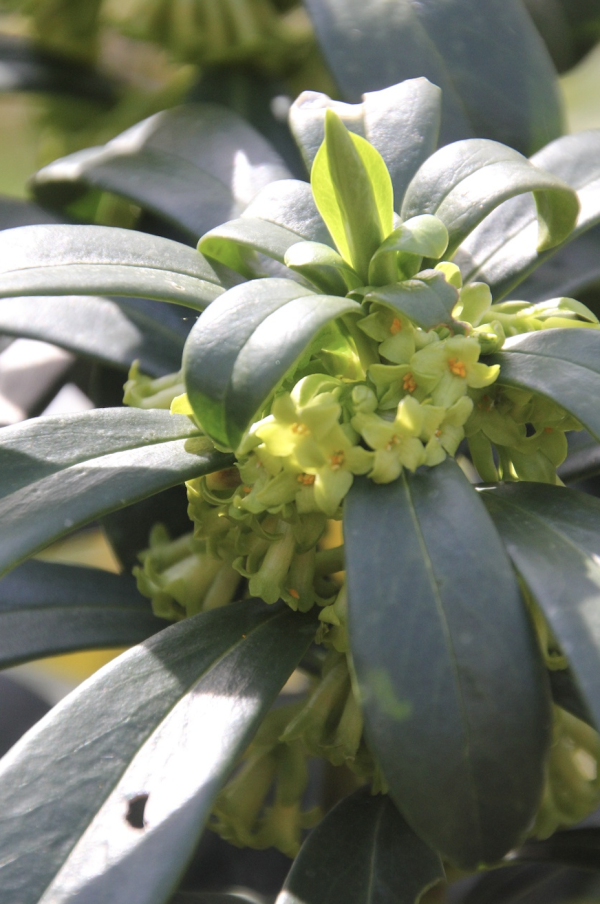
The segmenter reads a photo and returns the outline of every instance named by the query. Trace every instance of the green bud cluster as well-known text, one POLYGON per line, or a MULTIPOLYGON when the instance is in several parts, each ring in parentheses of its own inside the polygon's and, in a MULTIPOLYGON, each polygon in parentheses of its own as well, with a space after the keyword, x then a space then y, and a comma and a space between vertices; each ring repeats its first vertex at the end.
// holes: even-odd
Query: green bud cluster
POLYGON ((174 400, 182 394, 185 389, 181 372, 172 373, 158 378, 152 378, 142 373, 139 367, 139 361, 135 360, 128 373, 128 379, 124 385, 124 405, 145 409, 170 409, 174 400))
POLYGON ((178 620, 225 605, 232 600, 240 582, 240 575, 232 567, 232 557, 218 557, 207 551, 206 544, 195 540, 191 532, 172 541, 163 525, 155 524, 151 531, 149 548, 140 554, 141 565, 133 569, 140 592, 152 600, 153 610, 157 616, 173 620, 178 620))
MULTIPOLYGON (((344 499, 358 475, 383 485, 423 466, 435 466, 456 453, 466 437, 475 468, 484 481, 525 479, 557 483, 556 469, 566 455, 565 431, 580 428, 578 423, 547 398, 497 384, 500 367, 480 359, 501 349, 507 337, 525 332, 563 326, 599 328, 595 316, 575 300, 562 298, 535 305, 520 301, 494 305, 489 287, 482 283, 463 284, 458 266, 442 259, 449 241, 445 225, 433 215, 417 216, 402 223, 394 213, 391 180, 383 161, 367 141, 350 133, 330 110, 325 119, 326 140, 316 156, 311 179, 315 201, 338 249, 308 241, 292 245, 285 257, 286 266, 319 291, 357 300, 356 310, 323 329, 272 392, 234 450, 235 467, 186 484, 193 536, 162 545, 156 539, 138 572, 140 589, 153 597, 154 611, 175 617, 217 604, 195 570, 211 558, 206 574, 228 575, 227 593, 233 593, 233 576, 245 579, 246 594, 271 604, 283 599, 294 611, 320 607, 317 641, 328 649, 324 667, 304 700, 286 714, 278 709, 271 714, 215 807, 214 828, 231 841, 258 847, 274 843, 287 853, 295 851, 307 819, 301 808, 306 756, 324 757, 335 766, 344 765, 376 791, 385 790, 383 778, 365 743, 362 717, 348 666, 348 636, 343 543, 325 549, 323 539, 330 524, 341 520, 344 499)), ((558 708, 547 790, 535 830, 538 834, 572 819, 560 799, 560 782, 575 783, 575 809, 580 815, 597 792, 591 764, 596 741, 558 708)), ((149 381, 133 368, 127 391, 130 404, 163 408, 195 418, 178 374, 149 381)), ((553 669, 565 667, 541 616, 536 623, 545 658, 553 669)))
POLYGON ((227 841, 235 845, 261 849, 273 846, 292 858, 296 855, 302 842, 304 830, 313 827, 323 816, 319 807, 304 809, 303 802, 308 780, 307 755, 300 741, 281 740, 303 704, 292 704, 275 708, 269 712, 244 756, 237 771, 217 797, 209 826, 227 841))

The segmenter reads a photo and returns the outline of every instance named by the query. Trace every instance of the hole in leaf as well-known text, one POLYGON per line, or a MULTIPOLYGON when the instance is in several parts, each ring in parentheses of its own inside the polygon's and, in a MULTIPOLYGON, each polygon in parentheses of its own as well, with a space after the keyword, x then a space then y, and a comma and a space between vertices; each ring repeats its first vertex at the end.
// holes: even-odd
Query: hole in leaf
POLYGON ((128 809, 125 818, 132 828, 141 830, 145 828, 144 812, 149 795, 143 793, 134 796, 128 800, 128 809))

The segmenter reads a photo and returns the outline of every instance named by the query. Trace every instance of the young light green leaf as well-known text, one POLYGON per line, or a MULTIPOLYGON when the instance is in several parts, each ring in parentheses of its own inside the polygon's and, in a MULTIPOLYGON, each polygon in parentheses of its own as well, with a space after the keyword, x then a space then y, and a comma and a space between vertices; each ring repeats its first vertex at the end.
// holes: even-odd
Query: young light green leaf
POLYGON ((63 701, 12 749, 0 766, 0 855, 3 895, 20 904, 64 904, 77 898, 90 904, 161 904, 168 898, 192 852, 216 794, 314 635, 314 618, 250 600, 201 614, 169 628, 115 660, 63 701), (268 668, 257 668, 257 662, 268 662, 268 668))
POLYGON ((600 333, 591 329, 567 329, 543 330, 513 337, 505 342, 502 351, 486 358, 484 363, 501 365, 498 383, 534 391, 552 399, 579 420, 582 425, 600 442, 600 412, 596 401, 600 392, 600 333))
POLYGON ((325 141, 315 158, 311 174, 311 183, 316 204, 342 257, 367 283, 369 260, 393 228, 393 187, 385 163, 377 151, 361 137, 349 132, 333 110, 327 109, 325 119, 325 141))
POLYGON ((350 299, 318 295, 290 280, 272 278, 267 280, 255 280, 233 288, 197 322, 186 343, 183 360, 184 374, 189 400, 205 431, 221 445, 235 449, 257 411, 318 331, 331 320, 352 313, 360 313, 360 305, 350 299))
POLYGON ((450 258, 459 246, 480 222, 502 203, 518 195, 533 192, 537 210, 538 228, 537 249, 542 251, 555 247, 567 238, 575 225, 579 211, 579 203, 576 192, 564 181, 534 165, 513 149, 492 141, 481 139, 469 139, 446 146, 439 150, 423 164, 409 185, 402 205, 401 216, 406 218, 425 213, 434 214, 444 222, 450 234, 447 254, 450 258))
POLYGON ((368 788, 362 788, 338 804, 311 833, 293 864, 276 904, 321 904, 325 901, 335 904, 417 904, 423 893, 445 877, 441 859, 411 830, 388 797, 384 795, 372 796, 368 788))
POLYGON ((370 260, 368 281, 370 285, 383 285, 387 282, 396 282, 398 278, 415 276, 421 266, 421 261, 425 257, 437 260, 443 256, 448 244, 448 231, 440 219, 430 215, 414 217, 398 226, 383 242, 370 260))
POLYGON ((452 311, 458 300, 458 291, 446 281, 442 272, 434 270, 424 270, 414 278, 369 291, 364 301, 381 303, 407 316, 418 326, 426 330, 452 321, 452 311))
POLYGON ((482 492, 482 497, 503 540, 506 550, 546 618, 563 651, 596 724, 600 727, 600 627, 597 616, 600 599, 600 500, 570 489, 542 484, 507 484, 482 492))
POLYGON ((232 457, 216 452, 213 445, 185 416, 171 416, 166 410, 104 409, 73 415, 45 417, 2 429, 0 435, 0 573, 8 570, 46 545, 89 521, 189 479, 230 466, 232 457))
POLYGON ((523 837, 538 806, 543 786, 545 757, 550 741, 550 703, 548 685, 535 638, 505 551, 482 502, 453 459, 381 487, 366 479, 356 479, 346 500, 344 519, 350 641, 369 743, 382 768, 391 797, 416 833, 451 862, 470 870, 480 864, 496 862, 523 837))
POLYGON ((165 628, 165 622, 153 615, 148 601, 138 593, 134 580, 128 574, 118 575, 97 569, 35 561, 26 562, 0 581, 0 667, 4 668, 37 658, 81 650, 125 646, 139 642, 165 628))
POLYGON ((436 149, 440 122, 441 90, 425 78, 412 78, 384 89, 365 93, 360 104, 348 104, 333 100, 323 93, 304 91, 291 106, 289 117, 290 127, 300 147, 309 172, 325 136, 325 114, 328 107, 336 112, 349 130, 365 138, 383 157, 391 177, 395 198, 400 201, 408 184, 420 166, 436 149))
POLYGON ((160 237, 112 227, 68 225, 23 226, 0 233, 0 298, 22 295, 118 295, 153 298, 202 310, 223 292, 217 275, 202 256, 185 245, 160 237))

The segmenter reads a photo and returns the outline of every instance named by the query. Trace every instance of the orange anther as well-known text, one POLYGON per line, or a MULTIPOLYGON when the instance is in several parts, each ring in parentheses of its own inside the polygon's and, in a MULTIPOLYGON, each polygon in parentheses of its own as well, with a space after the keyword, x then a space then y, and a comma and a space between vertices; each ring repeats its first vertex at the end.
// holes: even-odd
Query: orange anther
POLYGON ((390 327, 390 332, 394 335, 403 329, 401 320, 398 317, 394 318, 390 327))
POLYGON ((386 444, 384 449, 387 451, 391 451, 395 445, 398 445, 400 441, 398 436, 395 433, 386 444))
POLYGON ((291 429, 293 433, 300 435, 304 435, 310 432, 309 428, 303 423, 296 422, 292 424, 291 429))
POLYGON ((414 392, 417 388, 417 384, 411 372, 404 374, 402 384, 404 390, 410 393, 414 392))
POLYGON ((329 458, 329 460, 332 470, 339 470, 344 463, 345 457, 343 450, 333 453, 329 458))
POLYGON ((302 473, 297 476, 297 482, 298 482, 305 486, 310 486, 314 484, 315 480, 315 475, 308 474, 302 473))
POLYGON ((551 427, 545 427, 544 429, 544 433, 553 433, 554 431, 555 430, 551 427))
POLYGON ((464 378, 466 377, 466 366, 463 362, 456 358, 448 358, 448 366, 452 374, 459 377, 464 378))
POLYGON ((288 592, 294 599, 299 599, 300 595, 297 590, 293 589, 289 589, 288 592))

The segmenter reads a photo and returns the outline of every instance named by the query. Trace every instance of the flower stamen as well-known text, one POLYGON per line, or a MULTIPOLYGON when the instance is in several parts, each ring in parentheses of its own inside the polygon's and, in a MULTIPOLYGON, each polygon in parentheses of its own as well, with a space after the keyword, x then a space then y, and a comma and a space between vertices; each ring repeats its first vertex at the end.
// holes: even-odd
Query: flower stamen
POLYGON ((405 374, 402 381, 403 389, 408 392, 412 393, 416 390, 417 386, 416 380, 414 378, 413 374, 409 372, 410 373, 405 374))
POLYGON ((448 359, 448 366, 452 374, 458 377, 465 378, 466 376, 466 364, 457 358, 453 357, 448 359))

